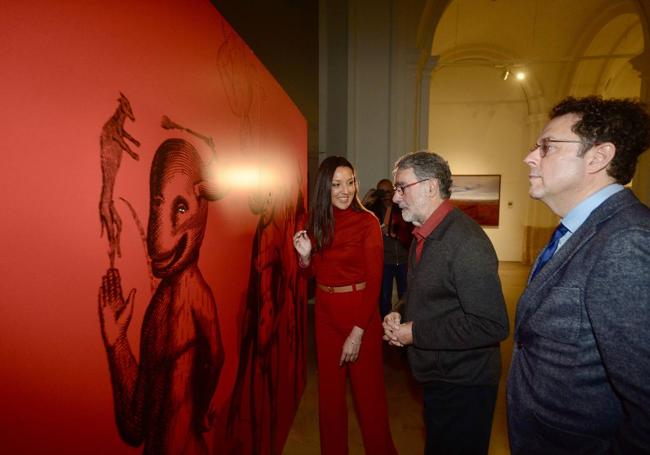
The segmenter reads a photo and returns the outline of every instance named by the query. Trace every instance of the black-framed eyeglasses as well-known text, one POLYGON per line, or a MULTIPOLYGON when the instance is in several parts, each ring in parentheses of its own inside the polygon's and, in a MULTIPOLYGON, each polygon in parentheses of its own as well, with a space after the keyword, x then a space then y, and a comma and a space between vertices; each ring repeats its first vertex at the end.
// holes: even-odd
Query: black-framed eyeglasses
POLYGON ((400 184, 392 186, 395 192, 395 193, 401 196, 404 194, 404 190, 419 183, 430 180, 431 179, 427 178, 408 184, 404 185, 400 184))
POLYGON ((550 151, 552 146, 549 144, 556 143, 574 143, 586 145, 590 145, 590 143, 585 141, 575 140, 562 140, 558 139, 542 138, 541 140, 541 144, 536 143, 530 148, 529 153, 534 152, 538 147, 540 150, 540 154, 542 158, 546 157, 550 151))

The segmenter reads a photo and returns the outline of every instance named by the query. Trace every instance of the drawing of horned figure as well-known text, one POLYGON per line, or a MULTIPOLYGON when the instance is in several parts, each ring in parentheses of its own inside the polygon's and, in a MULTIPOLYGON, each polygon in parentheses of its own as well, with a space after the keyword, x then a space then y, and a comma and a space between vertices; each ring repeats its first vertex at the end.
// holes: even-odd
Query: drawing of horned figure
POLYGON ((293 233, 302 228, 304 223, 304 211, 298 169, 293 172, 287 172, 282 180, 261 188, 250 195, 249 204, 251 211, 260 216, 252 245, 248 289, 242 321, 238 370, 229 408, 226 431, 230 446, 228 452, 232 454, 247 453, 262 455, 279 453, 282 449, 282 442, 278 440, 278 417, 282 407, 290 413, 296 409, 304 379, 302 371, 303 353, 303 314, 306 302, 306 286, 300 285, 293 246, 293 233), (283 394, 280 390, 280 368, 287 372, 282 387, 290 389, 283 394), (281 344, 281 337, 289 344, 281 344), (279 404, 281 396, 285 399, 279 404))
POLYGON ((123 295, 119 270, 111 267, 103 278, 99 293, 99 310, 101 331, 108 357, 117 427, 123 440, 134 447, 144 444, 144 454, 184 454, 207 453, 208 448, 203 436, 211 424, 210 403, 218 381, 224 358, 216 305, 213 295, 197 264, 207 222, 208 202, 222 197, 215 184, 203 179, 204 164, 196 148, 188 141, 181 139, 168 139, 159 146, 152 163, 150 177, 150 207, 147 235, 147 247, 153 273, 160 281, 147 307, 141 329, 139 364, 129 344, 127 332, 132 317, 136 290, 132 289, 125 299, 123 295))
POLYGON ((123 150, 127 152, 134 160, 139 161, 139 155, 132 150, 126 140, 127 139, 139 147, 140 143, 124 129, 124 122, 128 119, 136 121, 129 100, 121 92, 116 110, 107 122, 103 125, 100 140, 100 153, 102 176, 102 188, 99 206, 99 210, 102 233, 106 232, 109 245, 109 253, 110 267, 114 266, 115 255, 120 256, 120 237, 122 226, 122 221, 115 207, 113 197, 115 182, 121 162, 123 150))

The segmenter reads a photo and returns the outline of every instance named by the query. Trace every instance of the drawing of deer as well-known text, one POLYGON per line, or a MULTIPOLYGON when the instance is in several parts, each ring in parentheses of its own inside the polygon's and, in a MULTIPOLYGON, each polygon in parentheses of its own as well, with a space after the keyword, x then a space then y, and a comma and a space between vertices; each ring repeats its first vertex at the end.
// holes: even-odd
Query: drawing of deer
POLYGON ((120 247, 120 237, 122 226, 122 221, 115 207, 113 196, 115 182, 122 158, 122 152, 126 151, 134 160, 139 161, 139 155, 132 150, 125 139, 127 139, 138 147, 141 144, 124 129, 124 123, 128 117, 133 122, 135 118, 130 103, 126 96, 120 93, 116 110, 107 122, 103 125, 100 140, 100 152, 102 176, 102 188, 99 206, 100 221, 102 229, 101 234, 102 237, 105 229, 109 244, 109 252, 110 268, 114 266, 115 255, 121 256, 120 247))

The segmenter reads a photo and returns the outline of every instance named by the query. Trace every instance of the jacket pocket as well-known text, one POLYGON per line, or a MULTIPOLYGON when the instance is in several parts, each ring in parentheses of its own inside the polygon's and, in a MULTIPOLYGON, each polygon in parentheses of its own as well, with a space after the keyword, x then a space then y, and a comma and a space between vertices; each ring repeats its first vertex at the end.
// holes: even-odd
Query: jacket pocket
POLYGON ((582 290, 579 288, 553 287, 542 300, 527 324, 533 331, 543 336, 562 343, 573 344, 577 341, 579 335, 582 318, 582 290))
POLYGON ((607 440, 599 438, 595 436, 584 434, 573 431, 558 428, 543 421, 536 415, 535 417, 538 437, 544 442, 550 453, 558 455, 604 455, 609 452, 610 444, 607 440))

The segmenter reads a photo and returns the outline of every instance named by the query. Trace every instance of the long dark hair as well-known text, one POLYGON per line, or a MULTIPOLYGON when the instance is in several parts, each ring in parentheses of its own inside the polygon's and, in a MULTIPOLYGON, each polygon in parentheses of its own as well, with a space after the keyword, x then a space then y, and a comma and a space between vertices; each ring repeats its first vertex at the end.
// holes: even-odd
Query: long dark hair
MULTIPOLYGON (((346 158, 339 156, 330 156, 323 161, 320 165, 317 176, 314 191, 311 200, 311 208, 307 225, 307 229, 311 236, 315 239, 316 245, 316 251, 321 251, 330 244, 333 238, 335 225, 331 196, 332 180, 335 172, 338 167, 346 167, 351 169, 356 181, 356 174, 353 166, 346 158)), ((356 212, 367 211, 360 202, 357 188, 351 203, 351 209, 356 212)))

